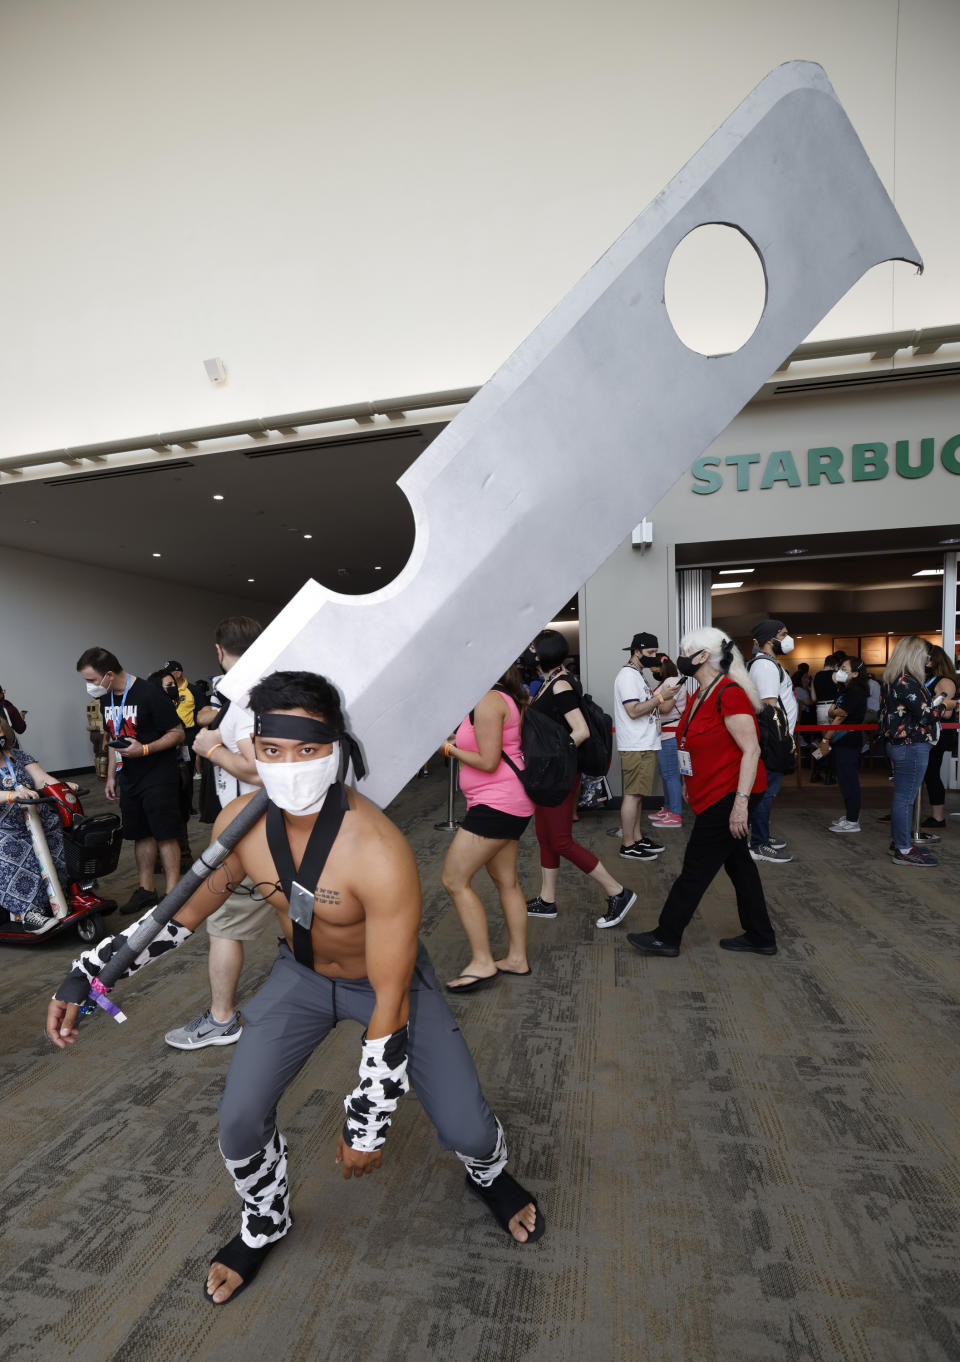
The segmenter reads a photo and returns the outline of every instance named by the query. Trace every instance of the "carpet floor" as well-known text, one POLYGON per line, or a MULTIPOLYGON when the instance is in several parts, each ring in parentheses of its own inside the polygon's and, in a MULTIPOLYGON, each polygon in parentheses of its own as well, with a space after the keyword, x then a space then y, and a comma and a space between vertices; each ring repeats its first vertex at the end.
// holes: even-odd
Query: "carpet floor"
MULTIPOLYGON (((464 1190, 461 1164, 439 1146, 413 1095, 400 1104, 380 1171, 358 1183, 342 1181, 333 1160, 344 1094, 355 1085, 360 1028, 341 1025, 297 1077, 280 1106, 280 1124, 290 1143, 295 1229, 270 1257, 253 1287, 224 1309, 201 1299, 207 1262, 238 1226, 238 1209, 217 1150, 217 1104, 231 1051, 174 1052, 161 1038, 208 1003, 204 932, 115 992, 130 1021, 90 1020, 73 1050, 56 1053, 41 1033, 46 1003, 78 948, 70 937, 0 952, 3 1047, 0 1119, 0 1357, 5 1362, 315 1362, 559 1362, 949 1362, 960 1357, 960 1067, 956 1042, 960 1017, 960 820, 948 821, 935 871, 893 867, 886 854, 888 830, 865 811, 861 835, 831 836, 824 828, 840 811, 836 790, 822 789, 802 807, 787 799, 774 822, 795 860, 760 867, 781 949, 776 958, 738 957, 717 949, 717 938, 738 930, 731 888, 723 875, 712 886, 675 960, 644 958, 627 947, 624 933, 651 927, 680 862, 686 831, 663 832, 668 850, 651 866, 618 860, 614 814, 581 821, 578 834, 639 897, 621 928, 597 931, 602 895, 572 867, 561 870, 558 919, 529 923, 531 975, 452 1002, 489 1099, 507 1130, 513 1172, 538 1195, 550 1225, 538 1246, 515 1246, 464 1190)), ((465 963, 464 937, 438 877, 450 834, 433 827, 445 817, 446 779, 441 769, 404 790, 390 811, 416 848, 424 889, 423 936, 442 980, 465 963)), ((272 932, 248 947, 240 1005, 265 977, 276 949, 272 932)), ((522 884, 529 897, 539 888, 533 828, 521 840, 522 884)), ((122 899, 133 886, 129 850, 106 888, 122 899)), ((504 936, 491 885, 480 879, 496 942, 504 936)))

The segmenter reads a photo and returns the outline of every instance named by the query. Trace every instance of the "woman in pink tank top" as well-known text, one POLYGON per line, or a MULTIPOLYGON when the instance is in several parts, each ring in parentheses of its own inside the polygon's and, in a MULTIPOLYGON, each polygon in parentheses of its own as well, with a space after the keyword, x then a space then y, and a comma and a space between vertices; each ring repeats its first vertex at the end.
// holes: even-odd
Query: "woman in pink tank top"
POLYGON ((442 882, 454 903, 470 944, 472 955, 463 972, 447 983, 449 992, 472 992, 490 986, 501 974, 527 975, 531 973, 526 954, 527 906, 517 878, 517 843, 535 808, 515 773, 503 758, 504 753, 522 770, 523 762, 520 740, 523 706, 527 703, 517 667, 511 667, 492 690, 487 692, 444 749, 448 757, 460 761, 460 787, 467 800, 467 812, 449 848, 442 871, 442 882), (486 911, 471 882, 481 867, 485 867, 497 890, 508 934, 508 952, 496 961, 491 952, 486 911))

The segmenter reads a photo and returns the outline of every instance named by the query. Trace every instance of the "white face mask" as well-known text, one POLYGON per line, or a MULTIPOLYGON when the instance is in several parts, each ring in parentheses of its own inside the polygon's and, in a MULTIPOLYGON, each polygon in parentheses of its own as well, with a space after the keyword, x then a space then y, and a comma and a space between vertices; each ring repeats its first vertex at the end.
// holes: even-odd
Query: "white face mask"
POLYGON ((779 649, 782 654, 788 654, 794 650, 794 640, 791 636, 787 635, 779 640, 779 649))
POLYGON ((850 678, 850 673, 842 669, 833 673, 833 680, 838 684, 845 684, 850 678))
POLYGON ((334 741, 330 755, 306 761, 282 762, 255 762, 258 774, 271 801, 280 808, 297 816, 315 814, 322 808, 327 792, 337 778, 340 760, 340 743, 334 741))
POLYGON ((107 695, 109 688, 100 684, 96 684, 89 682, 85 683, 88 695, 92 698, 97 699, 107 695))

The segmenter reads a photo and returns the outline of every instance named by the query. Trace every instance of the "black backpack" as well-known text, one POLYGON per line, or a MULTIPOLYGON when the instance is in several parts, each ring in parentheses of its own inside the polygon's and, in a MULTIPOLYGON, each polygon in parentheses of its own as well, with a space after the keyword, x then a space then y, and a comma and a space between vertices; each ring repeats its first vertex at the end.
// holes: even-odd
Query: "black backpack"
POLYGON ((582 774, 590 778, 600 778, 606 776, 611 765, 613 746, 613 719, 593 699, 591 695, 583 692, 578 680, 569 674, 567 678, 578 696, 580 708, 589 727, 589 735, 577 749, 577 767, 582 774))
POLYGON ((534 803, 544 807, 557 807, 570 795, 577 772, 577 750, 572 741, 569 728, 540 711, 533 704, 524 708, 521 732, 521 748, 526 769, 520 770, 507 754, 503 753, 503 759, 517 776, 529 797, 534 803))
MULTIPOLYGON (((794 737, 790 731, 788 717, 779 696, 775 706, 764 703, 757 717, 762 761, 768 772, 790 774, 796 769, 794 737)), ((784 670, 776 664, 781 675, 784 670)), ((748 665, 748 672, 752 663, 754 659, 748 665)))

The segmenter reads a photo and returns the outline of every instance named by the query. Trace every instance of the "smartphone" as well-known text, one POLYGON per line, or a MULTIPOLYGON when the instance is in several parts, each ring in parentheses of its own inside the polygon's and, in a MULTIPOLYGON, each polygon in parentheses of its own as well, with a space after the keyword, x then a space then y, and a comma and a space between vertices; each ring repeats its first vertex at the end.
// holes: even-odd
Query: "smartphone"
POLYGON ((123 749, 129 746, 131 742, 131 739, 124 737, 119 738, 108 741, 107 746, 116 749, 123 749))
POLYGON ((812 759, 816 760, 820 760, 825 754, 817 747, 811 752, 812 759))

